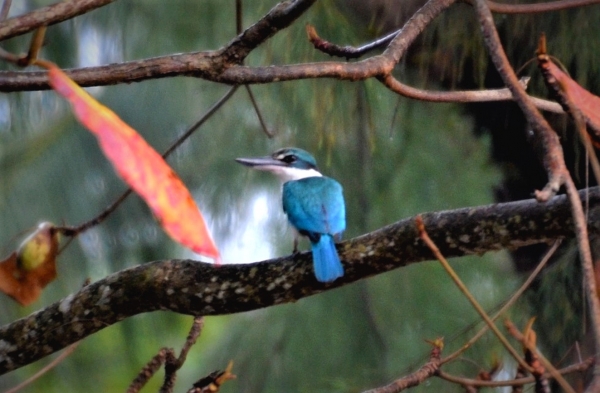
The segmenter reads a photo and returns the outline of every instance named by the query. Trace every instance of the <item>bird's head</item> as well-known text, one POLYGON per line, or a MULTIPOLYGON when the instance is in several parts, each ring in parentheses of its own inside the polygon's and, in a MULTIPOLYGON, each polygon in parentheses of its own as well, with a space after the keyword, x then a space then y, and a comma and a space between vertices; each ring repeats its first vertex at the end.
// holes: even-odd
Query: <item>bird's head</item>
POLYGON ((284 182, 293 180, 297 180, 308 177, 322 176, 318 170, 314 157, 306 151, 298 148, 283 148, 276 151, 269 156, 252 158, 236 158, 237 162, 255 169, 260 170, 268 171, 275 174, 284 182))

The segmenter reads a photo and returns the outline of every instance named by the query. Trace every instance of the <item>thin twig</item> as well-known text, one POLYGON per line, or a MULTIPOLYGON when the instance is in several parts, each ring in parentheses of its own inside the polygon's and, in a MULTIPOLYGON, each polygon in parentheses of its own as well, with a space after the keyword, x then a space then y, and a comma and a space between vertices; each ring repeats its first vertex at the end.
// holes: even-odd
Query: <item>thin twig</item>
MULTIPOLYGON (((483 388, 488 387, 518 386, 536 382, 533 376, 509 380, 495 381, 478 380, 455 376, 440 370, 439 369, 437 376, 445 380, 459 384, 483 388)), ((585 371, 595 364, 595 357, 589 357, 588 359, 559 370, 557 371, 563 375, 572 373, 585 371)), ((547 378, 552 378, 551 373, 546 373, 543 375, 547 378)))
POLYGON ((8 16, 10 9, 12 1, 13 0, 4 0, 2 4, 2 6, 0 10, 0 21, 4 21, 8 16))
POLYGON ((586 129, 586 123, 584 118, 580 110, 576 109, 575 110, 571 109, 570 113, 574 120, 576 129, 581 140, 585 148, 587 157, 586 165, 588 161, 591 165, 594 175, 597 184, 600 184, 600 164, 597 157, 596 152, 593 146, 591 138, 589 134, 586 129))
POLYGON ((186 132, 179 137, 177 139, 163 154, 163 158, 166 158, 186 140, 198 129, 217 111, 231 98, 238 88, 240 86, 233 86, 212 106, 204 113, 198 121, 188 128, 186 132))
POLYGON ((204 321, 203 317, 195 317, 192 326, 180 353, 179 357, 175 359, 173 355, 167 357, 165 365, 165 372, 164 381, 160 391, 162 393, 169 393, 173 392, 177 372, 184 364, 190 349, 196 342, 204 326, 204 321))
MULTIPOLYGON (((245 85, 246 90, 249 96, 256 114, 260 123, 264 133, 266 134, 268 138, 272 138, 274 135, 269 131, 267 127, 252 91, 250 85, 245 85)), ((238 35, 242 32, 243 26, 243 8, 241 0, 235 0, 236 24, 236 32, 238 35)))
POLYGON ((563 109, 557 107, 555 102, 544 99, 538 98, 539 97, 530 96, 530 99, 535 106, 539 109, 543 111, 561 114, 565 113, 563 109))
POLYGON ((273 138, 274 134, 270 132, 264 120, 260 110, 257 103, 250 86, 249 85, 245 85, 245 87, 247 91, 251 101, 256 114, 261 125, 262 130, 266 134, 268 138, 273 138))
POLYGON ((496 336, 506 349, 521 366, 527 370, 532 369, 517 352, 508 341, 504 335, 500 331, 485 311, 473 296, 442 254, 438 248, 428 235, 423 222, 422 218, 419 214, 415 220, 420 237, 431 250, 434 255, 460 290, 465 296, 496 336))
POLYGON ((347 59, 358 58, 373 50, 382 48, 388 45, 392 40, 397 35, 401 32, 401 29, 388 34, 385 36, 358 47, 348 46, 340 46, 325 40, 320 37, 313 26, 307 23, 306 28, 306 32, 309 40, 316 49, 331 56, 343 57, 347 59))
POLYGON ((592 5, 600 3, 600 0, 562 0, 528 4, 520 4, 500 3, 493 1, 487 0, 487 4, 492 12, 506 14, 527 14, 548 12, 592 5))
MULTIPOLYGON (((537 266, 527 279, 511 297, 491 318, 492 322, 496 320, 508 310, 520 297, 531 284, 546 265, 547 263, 554 254, 562 242, 562 240, 556 240, 553 244, 546 252, 537 266)), ((456 358, 471 346, 488 331, 488 325, 485 325, 468 341, 456 351, 442 359, 442 365, 456 358)))
POLYGON ((38 59, 38 55, 43 45, 47 28, 46 26, 42 26, 36 30, 32 38, 29 50, 27 56, 23 60, 22 66, 27 66, 33 64, 38 59))
MULTIPOLYGON (((549 375, 558 382, 563 390, 568 393, 575 393, 575 391, 569 384, 562 376, 560 372, 542 355, 537 349, 516 327, 510 320, 506 320, 505 325, 507 329, 515 338, 521 342, 523 346, 536 355, 543 365, 548 371, 549 375)), ((534 378, 543 377, 547 374, 539 375, 535 375, 536 373, 534 371, 534 378)))
POLYGON ((174 350, 170 348, 161 348, 157 354, 145 365, 127 389, 127 393, 137 393, 144 387, 149 380, 160 368, 164 363, 165 371, 165 375, 163 384, 160 390, 161 393, 172 393, 176 378, 176 373, 183 365, 187 357, 188 351, 196 342, 201 332, 204 325, 203 317, 196 316, 194 319, 192 326, 180 353, 179 357, 175 357, 174 350))
POLYGON ((242 1, 240 0, 235 0, 235 4, 236 22, 236 34, 240 34, 243 28, 243 14, 242 1))
MULTIPOLYGON (((396 30, 359 47, 347 45, 341 46, 326 40, 320 37, 312 25, 306 24, 306 30, 309 40, 316 49, 331 56, 342 57, 348 59, 358 58, 373 50, 382 48, 389 44, 392 40, 401 30, 396 30)), ((599 4, 600 0, 561 0, 549 2, 526 4, 518 4, 500 3, 488 0, 487 2, 491 11, 496 13, 511 14, 520 14, 541 13, 599 4)), ((473 0, 466 0, 466 2, 473 4, 473 0)))
POLYGON ((55 4, 37 9, 28 13, 5 20, 0 23, 0 41, 27 33, 35 30, 42 26, 49 26, 72 18, 108 4, 116 0, 64 0, 55 4))
POLYGON ((161 348, 157 354, 145 365, 128 387, 126 393, 138 393, 147 383, 154 374, 159 370, 162 365, 166 360, 167 356, 173 357, 172 353, 172 349, 166 348, 161 348))
POLYGON ((69 346, 58 356, 51 362, 45 366, 29 378, 18 385, 4 392, 5 393, 16 393, 32 383, 49 371, 58 365, 72 353, 74 352, 81 342, 79 341, 69 346))
MULTIPOLYGON (((593 262, 589 240, 587 225, 583 208, 574 183, 570 175, 565 182, 565 187, 571 206, 573 219, 575 226, 575 232, 578 243, 578 248, 583 270, 585 291, 591 315, 592 330, 594 337, 595 353, 600 354, 600 302, 598 295, 593 262)), ((595 364, 594 378, 588 387, 590 392, 596 392, 600 390, 600 362, 595 364)))
POLYGON ((396 393, 409 388, 419 385, 427 379, 434 375, 439 371, 440 363, 440 357, 443 346, 443 342, 440 338, 432 342, 433 345, 428 362, 423 365, 419 370, 411 374, 396 380, 390 384, 363 392, 366 393, 396 393))
POLYGON ((39 52, 42 48, 46 31, 46 26, 42 26, 38 29, 37 29, 31 39, 28 52, 27 54, 16 55, 5 50, 0 47, 0 58, 10 63, 12 63, 20 67, 25 67, 34 64, 37 60, 39 52))
POLYGON ((180 353, 178 360, 181 366, 185 362, 188 353, 190 349, 196 342, 202 331, 204 327, 204 317, 195 317, 192 326, 180 353))

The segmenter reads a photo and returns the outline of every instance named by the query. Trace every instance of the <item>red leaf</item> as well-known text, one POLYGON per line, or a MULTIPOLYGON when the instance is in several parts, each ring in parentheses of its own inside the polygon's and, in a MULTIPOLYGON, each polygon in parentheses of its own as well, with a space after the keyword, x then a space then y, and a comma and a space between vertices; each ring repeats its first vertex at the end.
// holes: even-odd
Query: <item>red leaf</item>
POLYGON ((186 187, 165 161, 136 131, 120 119, 114 112, 99 103, 74 82, 62 71, 54 65, 45 65, 48 69, 49 82, 53 89, 69 101, 78 120, 95 135, 106 157, 111 161, 117 172, 131 188, 145 200, 164 229, 172 238, 195 252, 215 259, 219 259, 219 253, 212 239, 200 212, 186 187))

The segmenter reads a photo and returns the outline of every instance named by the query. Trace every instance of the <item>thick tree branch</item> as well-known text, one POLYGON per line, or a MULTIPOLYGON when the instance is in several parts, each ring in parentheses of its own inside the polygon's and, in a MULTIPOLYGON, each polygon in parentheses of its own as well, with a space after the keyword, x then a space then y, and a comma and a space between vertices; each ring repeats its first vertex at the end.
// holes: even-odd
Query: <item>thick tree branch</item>
MULTIPOLYGON (((42 26, 48 26, 64 21, 114 2, 116 0, 64 0, 53 5, 37 9, 26 14, 17 16, 0 22, 0 41, 10 38, 28 33, 42 26)), ((514 14, 529 13, 537 13, 560 10, 591 5, 598 4, 600 0, 559 0, 547 2, 528 4, 515 4, 499 3, 492 1, 488 1, 488 5, 493 12, 514 14)), ((298 9, 306 5, 310 6, 315 0, 310 0, 301 4, 298 9)))
POLYGON ((231 41, 221 54, 226 57, 230 63, 239 64, 246 58, 251 51, 267 40, 281 30, 286 28, 290 25, 310 7, 314 4, 316 0, 289 0, 279 3, 269 11, 269 13, 256 23, 247 29, 231 41))
MULTIPOLYGON (((250 264, 216 266, 191 260, 171 260, 151 262, 115 273, 31 315, 0 328, 0 374, 24 366, 128 317, 141 313, 164 310, 193 315, 218 315, 242 312, 290 302, 404 266, 433 258, 431 252, 420 240, 412 217, 363 236, 341 243, 338 248, 346 270, 344 277, 328 285, 317 283, 312 272, 312 261, 309 252, 250 264)), ((504 249, 515 249, 522 246, 573 236, 573 222, 566 196, 558 196, 543 204, 529 200, 424 214, 422 216, 430 236, 447 258, 504 249)), ((600 205, 600 188, 593 188, 589 194, 592 217, 600 205)))
MULTIPOLYGON (((11 18, 5 21, 0 22, 0 41, 32 31, 42 26, 49 26, 72 18, 115 1, 116 0, 66 0, 53 5, 35 10, 26 14, 11 18)), ((317 0, 288 0, 278 4, 262 19, 231 42, 229 46, 232 52, 228 53, 232 58, 241 57, 236 63, 242 60, 248 53, 280 30, 288 26, 310 7, 317 0)))
MULTIPOLYGON (((171 55, 108 65, 104 66, 67 70, 68 75, 83 87, 110 85, 120 83, 128 83, 160 78, 184 75, 198 77, 209 80, 218 80, 219 75, 227 68, 242 62, 252 50, 281 30, 289 26, 317 0, 292 0, 279 3, 269 11, 266 15, 235 38, 225 47, 215 51, 205 51, 171 55)), ((46 72, 5 71, 0 73, 0 91, 25 91, 49 89, 46 72)))
MULTIPOLYGON (((406 23, 401 32, 391 42, 383 54, 356 63, 334 62, 312 63, 282 66, 252 67, 238 65, 254 48, 277 32, 290 24, 316 0, 297 1, 293 2, 284 2, 277 5, 264 17, 233 40, 225 47, 216 51, 208 51, 173 55, 96 67, 66 70, 67 74, 80 85, 85 87, 137 82, 149 79, 185 75, 228 84, 246 84, 267 83, 312 78, 330 78, 354 80, 360 80, 389 74, 413 42, 431 21, 456 0, 430 0, 406 23)), ((46 72, 0 71, 0 92, 24 91, 49 89, 46 72)))
MULTIPOLYGON (((86 87, 138 82, 150 79, 178 76, 190 76, 228 84, 252 84, 313 78, 330 78, 356 80, 388 75, 415 39, 435 17, 456 0, 430 0, 408 21, 399 33, 395 34, 384 54, 357 63, 335 62, 314 63, 264 67, 247 67, 239 65, 252 50, 272 36, 292 23, 317 0, 298 0, 280 2, 260 20, 231 41, 227 46, 218 50, 170 55, 101 66, 67 70, 68 75, 80 85, 86 87)), ((0 40, 30 31, 42 25, 56 23, 101 6, 113 0, 93 0, 77 1, 71 0, 38 10, 0 23, 0 40)), ((45 72, 3 71, 0 75, 0 92, 43 90, 49 89, 45 72)), ((600 0, 564 0, 545 4, 561 8, 591 4, 600 0)))

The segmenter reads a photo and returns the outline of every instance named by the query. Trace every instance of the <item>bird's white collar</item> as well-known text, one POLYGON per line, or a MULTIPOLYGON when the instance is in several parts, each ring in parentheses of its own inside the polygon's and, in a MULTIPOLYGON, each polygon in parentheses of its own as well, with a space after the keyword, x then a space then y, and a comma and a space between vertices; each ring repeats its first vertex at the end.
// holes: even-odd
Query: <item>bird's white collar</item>
POLYGON ((276 175, 283 182, 298 180, 305 178, 312 177, 321 177, 322 175, 320 172, 314 169, 301 169, 292 167, 288 167, 273 165, 256 166, 255 169, 263 170, 268 171, 276 175))

